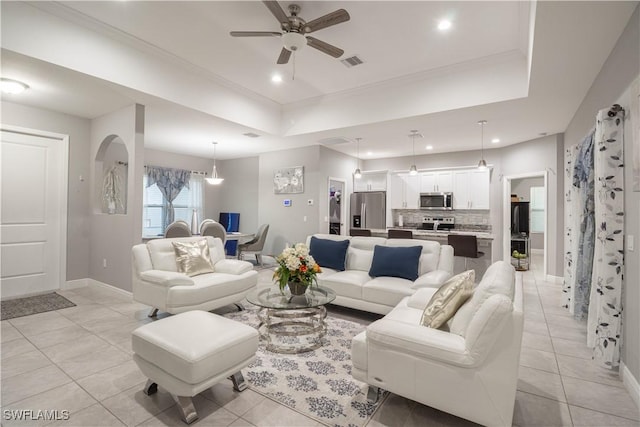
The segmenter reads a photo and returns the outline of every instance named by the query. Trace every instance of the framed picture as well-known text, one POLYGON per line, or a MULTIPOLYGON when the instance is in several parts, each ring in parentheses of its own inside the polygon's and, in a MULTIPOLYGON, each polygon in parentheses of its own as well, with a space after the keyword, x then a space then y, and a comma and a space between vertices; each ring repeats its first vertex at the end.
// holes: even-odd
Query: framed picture
POLYGON ((304 193, 304 166, 297 166, 295 167, 290 167, 278 169, 274 171, 274 194, 287 194, 304 193))

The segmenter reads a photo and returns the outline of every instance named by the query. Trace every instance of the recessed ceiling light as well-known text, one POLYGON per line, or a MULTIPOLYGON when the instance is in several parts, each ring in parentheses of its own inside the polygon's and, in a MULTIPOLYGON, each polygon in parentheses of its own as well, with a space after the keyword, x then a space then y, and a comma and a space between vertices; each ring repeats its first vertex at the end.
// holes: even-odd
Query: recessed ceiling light
POLYGON ((279 74, 274 74, 271 79, 272 82, 277 84, 282 82, 283 80, 282 76, 279 74))
POLYGON ((12 94, 18 94, 24 91, 30 87, 26 84, 16 80, 5 78, 0 78, 0 89, 3 93, 12 94))
POLYGON ((500 141, 500 139, 498 138, 493 138, 491 141, 491 143, 499 143, 500 141))
POLYGON ((369 156, 371 156, 373 153, 370 151, 369 150, 366 154, 369 156))
POLYGON ((438 25, 438 29, 441 31, 445 31, 451 28, 452 24, 451 21, 450 21, 446 19, 443 19, 439 21, 438 25))
POLYGON ((426 150, 433 150, 433 146, 431 145, 427 145, 426 148, 426 150))

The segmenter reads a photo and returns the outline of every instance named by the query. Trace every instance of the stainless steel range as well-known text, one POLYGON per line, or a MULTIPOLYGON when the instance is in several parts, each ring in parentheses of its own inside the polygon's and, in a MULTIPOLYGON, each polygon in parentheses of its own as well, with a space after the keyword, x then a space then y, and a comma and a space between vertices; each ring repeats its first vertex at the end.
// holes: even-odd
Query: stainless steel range
POLYGON ((425 230, 442 231, 447 231, 455 228, 455 221, 453 217, 423 217, 421 229, 425 230))

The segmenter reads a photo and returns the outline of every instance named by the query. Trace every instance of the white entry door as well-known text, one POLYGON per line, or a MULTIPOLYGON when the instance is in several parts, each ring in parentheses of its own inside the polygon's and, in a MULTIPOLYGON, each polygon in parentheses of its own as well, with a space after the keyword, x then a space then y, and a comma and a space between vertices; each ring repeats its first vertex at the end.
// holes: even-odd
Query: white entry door
POLYGON ((67 140, 63 138, 51 138, 2 130, 1 135, 1 208, 0 212, 1 228, 0 233, 1 277, 0 296, 4 299, 19 296, 40 293, 60 288, 66 261, 65 247, 66 234, 66 154, 68 150, 67 140))

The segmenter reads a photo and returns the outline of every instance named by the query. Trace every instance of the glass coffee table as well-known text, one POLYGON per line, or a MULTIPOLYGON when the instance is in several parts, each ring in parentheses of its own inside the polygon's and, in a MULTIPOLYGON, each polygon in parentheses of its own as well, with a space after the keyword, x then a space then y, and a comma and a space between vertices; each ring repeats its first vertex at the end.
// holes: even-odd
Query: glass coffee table
POLYGON ((327 312, 325 306, 337 297, 331 289, 315 286, 308 288, 305 294, 299 296, 291 295, 287 288, 282 294, 277 286, 253 290, 246 297, 251 304, 261 307, 258 315, 260 322, 258 328, 261 338, 266 341, 266 349, 272 352, 294 354, 315 350, 323 344, 322 339, 326 333, 327 328, 325 320, 327 312))

